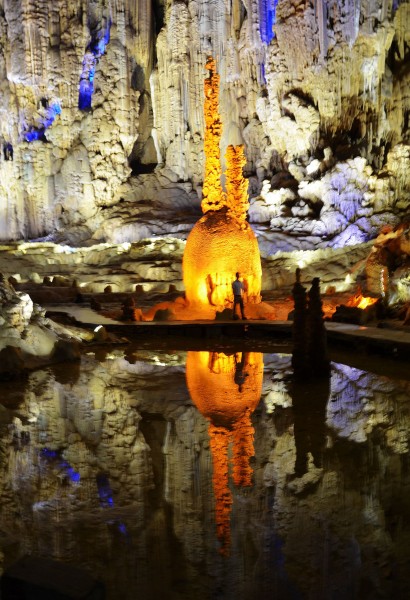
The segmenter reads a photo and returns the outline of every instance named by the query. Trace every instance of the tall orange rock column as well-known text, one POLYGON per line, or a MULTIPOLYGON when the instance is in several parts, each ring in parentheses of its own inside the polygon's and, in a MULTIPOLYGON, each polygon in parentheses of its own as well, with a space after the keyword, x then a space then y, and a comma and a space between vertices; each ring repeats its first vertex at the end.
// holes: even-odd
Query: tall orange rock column
POLYGON ((242 416, 236 422, 232 432, 233 438, 233 479, 235 486, 242 487, 252 486, 253 469, 250 463, 250 459, 255 455, 254 446, 254 435, 255 431, 252 424, 251 417, 251 410, 248 408, 242 416))
MULTIPOLYGON (((229 146, 226 156, 226 194, 221 187, 220 145, 222 126, 218 110, 219 76, 215 71, 215 61, 210 57, 207 61, 206 67, 211 73, 205 80, 205 93, 204 114, 206 127, 204 139, 205 155, 205 169, 202 208, 204 214, 195 225, 188 237, 183 259, 183 278, 186 298, 193 318, 213 318, 216 312, 232 307, 233 301, 232 284, 236 272, 240 272, 246 291, 245 301, 248 306, 259 304, 262 278, 261 262, 257 239, 247 220, 248 201, 247 194, 247 180, 243 177, 242 169, 246 161, 243 146, 229 146)), ((253 309, 252 314, 257 315, 257 309, 253 309)))
POLYGON ((244 151, 244 145, 235 146, 229 145, 225 154, 226 162, 226 169, 225 173, 226 177, 227 204, 228 208, 228 216, 232 218, 240 229, 248 229, 249 225, 246 220, 249 207, 248 194, 248 181, 243 175, 243 168, 246 163, 246 159, 244 151))
POLYGON ((216 72, 216 66, 213 57, 208 57, 206 65, 206 69, 210 71, 209 77, 205 79, 204 84, 205 99, 204 104, 205 132, 204 137, 205 171, 203 190, 203 197, 201 205, 203 214, 210 210, 218 210, 224 206, 226 202, 226 198, 221 185, 220 144, 222 132, 222 124, 218 110, 218 102, 220 77, 216 72))

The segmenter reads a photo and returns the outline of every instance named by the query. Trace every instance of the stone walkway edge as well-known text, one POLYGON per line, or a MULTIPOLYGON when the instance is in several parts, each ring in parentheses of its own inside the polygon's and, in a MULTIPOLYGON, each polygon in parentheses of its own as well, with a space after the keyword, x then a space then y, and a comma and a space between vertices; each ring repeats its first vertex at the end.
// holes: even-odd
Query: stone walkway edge
MULTIPOLYGON (((236 332, 240 335, 244 333, 251 337, 252 331, 266 334, 291 336, 292 328, 292 321, 270 321, 264 320, 230 321, 226 320, 170 321, 123 322, 103 317, 91 309, 74 305, 50 305, 45 307, 47 311, 64 312, 73 317, 79 325, 90 327, 102 325, 109 331, 121 334, 144 334, 158 335, 166 331, 170 334, 179 333, 207 338, 207 332, 212 335, 218 332, 225 333, 228 328, 231 336, 236 332)), ((377 348, 399 353, 401 357, 410 360, 410 331, 377 327, 370 327, 344 323, 326 322, 326 328, 329 341, 340 341, 353 344, 361 344, 368 348, 377 348)))

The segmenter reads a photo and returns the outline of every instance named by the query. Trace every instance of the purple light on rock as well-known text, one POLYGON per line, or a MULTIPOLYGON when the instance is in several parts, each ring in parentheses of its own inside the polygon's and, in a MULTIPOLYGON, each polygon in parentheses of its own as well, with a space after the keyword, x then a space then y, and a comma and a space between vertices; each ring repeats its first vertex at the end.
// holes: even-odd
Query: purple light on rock
POLYGON ((45 138, 45 130, 44 128, 40 129, 34 128, 24 134, 24 139, 28 142, 30 142, 40 140, 44 140, 45 138))
POLYGON ((86 50, 83 61, 83 65, 82 72, 80 77, 79 90, 78 108, 83 111, 87 111, 91 110, 92 102, 92 98, 94 91, 94 82, 96 67, 101 56, 105 53, 106 47, 110 40, 110 34, 111 20, 108 20, 104 28, 92 34, 92 39, 86 50))
POLYGON ((275 24, 276 20, 276 11, 278 0, 259 0, 259 4, 260 10, 259 9, 260 21, 260 34, 262 42, 269 44, 275 35, 273 28, 275 24))
POLYGON ((92 79, 82 79, 80 82, 79 91, 79 95, 78 108, 83 111, 91 110, 92 99, 94 88, 92 81, 92 79))
POLYGON ((56 116, 61 114, 61 106, 57 103, 55 103, 46 109, 45 115, 39 121, 39 125, 35 127, 31 127, 28 131, 24 132, 23 136, 26 141, 30 142, 38 140, 45 141, 46 139, 45 135, 45 131, 52 125, 55 120, 56 116))
POLYGON ((74 483, 78 483, 80 480, 80 475, 65 459, 61 458, 60 453, 56 451, 52 450, 48 448, 43 448, 40 452, 41 457, 45 459, 48 463, 54 465, 59 469, 74 483))
POLYGON ((101 506, 104 507, 114 507, 113 493, 107 475, 103 474, 98 474, 96 478, 97 488, 101 506))

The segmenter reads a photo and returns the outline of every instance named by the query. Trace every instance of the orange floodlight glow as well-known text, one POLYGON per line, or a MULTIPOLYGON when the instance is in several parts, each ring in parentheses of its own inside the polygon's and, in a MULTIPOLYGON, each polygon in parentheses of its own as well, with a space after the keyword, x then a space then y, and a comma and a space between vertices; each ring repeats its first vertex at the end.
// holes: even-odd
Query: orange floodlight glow
POLYGON ((202 210, 205 214, 196 224, 188 237, 183 259, 183 276, 186 298, 190 305, 202 307, 205 314, 208 309, 219 310, 232 306, 233 298, 231 286, 236 272, 240 273, 245 285, 245 303, 250 304, 261 303, 261 289, 262 273, 259 249, 256 237, 246 219, 249 206, 247 190, 248 182, 243 175, 242 170, 246 160, 243 146, 229 146, 226 153, 226 194, 222 189, 221 183, 220 148, 222 125, 218 111, 219 75, 215 74, 215 61, 210 56, 205 66, 210 72, 210 76, 205 79, 205 94, 204 113, 206 126, 204 143, 205 155, 205 174, 203 188, 202 210))
POLYGON ((378 298, 362 297, 357 307, 361 309, 364 309, 376 303, 378 298))
POLYGON ((364 297, 360 292, 353 296, 346 302, 346 306, 359 308, 363 310, 370 306, 371 306, 377 302, 378 298, 370 297, 364 297))

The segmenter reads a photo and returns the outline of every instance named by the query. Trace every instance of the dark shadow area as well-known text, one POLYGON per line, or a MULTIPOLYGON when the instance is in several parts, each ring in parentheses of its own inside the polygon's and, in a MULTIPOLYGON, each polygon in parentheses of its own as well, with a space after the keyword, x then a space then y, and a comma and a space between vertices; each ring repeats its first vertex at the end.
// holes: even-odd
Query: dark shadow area
POLYGON ((289 386, 289 393, 292 398, 294 421, 294 434, 296 450, 295 473, 296 477, 301 477, 308 471, 308 457, 309 453, 312 455, 314 464, 317 468, 323 467, 323 455, 326 444, 326 408, 330 393, 330 377, 319 381, 303 382, 293 381, 289 386))
POLYGON ((165 0, 153 0, 152 4, 152 8, 154 16, 154 25, 155 33, 157 36, 165 24, 165 0))

